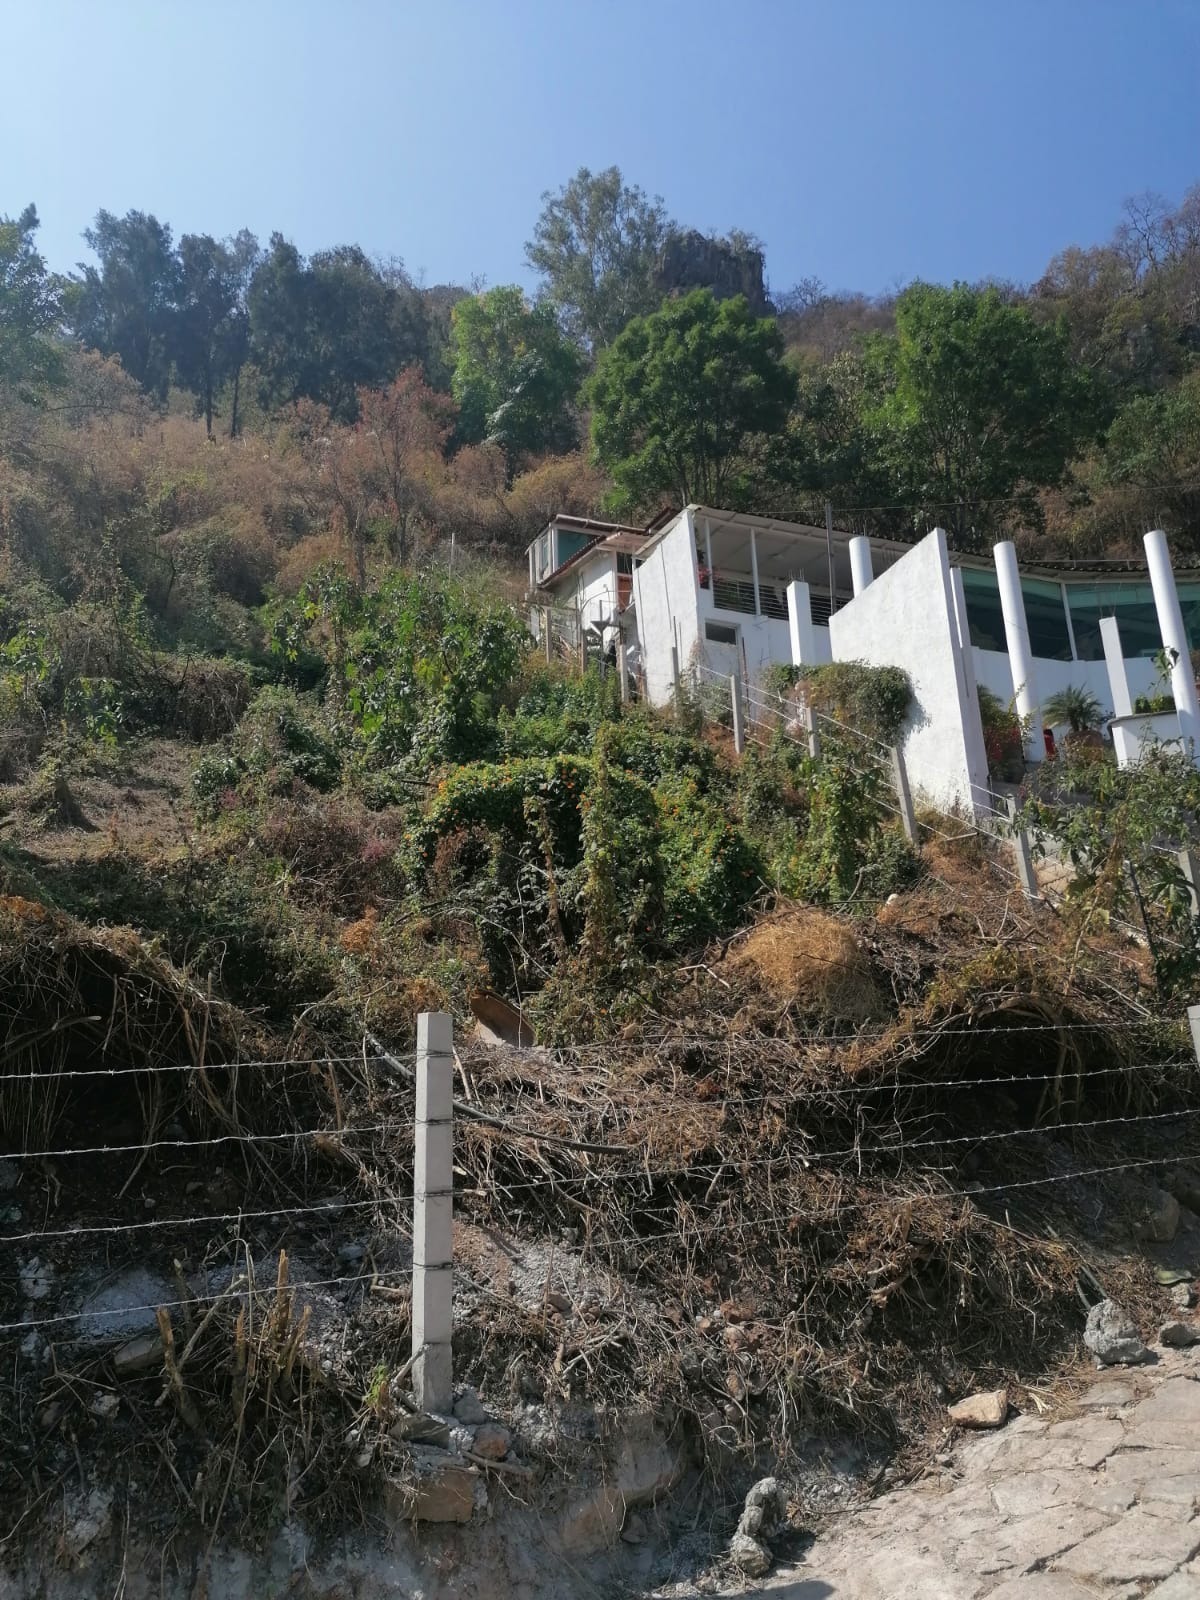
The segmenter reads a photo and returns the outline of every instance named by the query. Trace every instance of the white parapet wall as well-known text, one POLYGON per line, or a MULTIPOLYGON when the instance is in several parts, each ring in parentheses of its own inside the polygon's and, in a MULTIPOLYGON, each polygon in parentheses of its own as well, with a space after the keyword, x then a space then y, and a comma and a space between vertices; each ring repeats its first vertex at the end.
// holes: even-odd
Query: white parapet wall
POLYGON ((939 528, 878 576, 861 593, 831 616, 829 627, 834 661, 858 660, 873 666, 897 666, 906 672, 913 687, 913 702, 901 740, 911 786, 917 794, 941 808, 972 810, 987 795, 987 772, 977 705, 968 693, 945 535, 939 528))
POLYGON ((698 577, 694 530, 690 511, 683 511, 645 559, 635 566, 633 581, 639 652, 646 696, 652 705, 668 705, 673 695, 671 646, 676 648, 682 673, 696 656, 699 639, 698 577))

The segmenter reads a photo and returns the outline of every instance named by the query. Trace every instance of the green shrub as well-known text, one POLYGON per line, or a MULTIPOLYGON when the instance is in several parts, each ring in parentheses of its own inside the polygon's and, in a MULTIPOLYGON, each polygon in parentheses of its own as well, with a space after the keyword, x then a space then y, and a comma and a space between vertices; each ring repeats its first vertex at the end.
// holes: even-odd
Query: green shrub
POLYGON ((292 689, 277 685, 259 690, 234 733, 233 748, 247 774, 265 780, 268 793, 284 793, 298 781, 321 792, 334 788, 341 777, 340 752, 315 711, 292 689))
POLYGON ((764 863, 761 851, 731 819, 725 804, 707 798, 693 778, 675 775, 664 777, 653 790, 659 818, 664 888, 664 944, 677 950, 735 927, 763 886, 764 863))
POLYGON ((764 674, 763 683, 771 694, 782 695, 791 687, 802 684, 808 701, 815 711, 888 745, 899 741, 913 699, 912 686, 905 671, 895 666, 873 666, 856 661, 807 666, 774 665, 764 674))

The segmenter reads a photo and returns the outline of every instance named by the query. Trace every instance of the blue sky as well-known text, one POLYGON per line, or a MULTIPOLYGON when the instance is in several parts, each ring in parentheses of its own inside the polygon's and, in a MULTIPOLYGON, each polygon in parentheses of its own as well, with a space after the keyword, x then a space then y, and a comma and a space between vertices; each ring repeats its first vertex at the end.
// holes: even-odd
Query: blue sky
POLYGON ((97 208, 151 210, 179 231, 285 233, 305 251, 347 241, 404 261, 427 281, 532 282, 522 254, 544 189, 559 187, 580 165, 611 165, 665 200, 674 217, 706 230, 741 226, 766 240, 769 281, 779 290, 810 274, 837 288, 885 289, 912 278, 1036 277, 1057 248, 1107 238, 1126 195, 1153 188, 1175 199, 1200 176, 1200 0, 688 0, 238 0, 75 0, 0 0, 6 71, 0 106, 0 214, 38 203, 43 249, 55 268, 69 268, 86 253, 80 234, 97 208))

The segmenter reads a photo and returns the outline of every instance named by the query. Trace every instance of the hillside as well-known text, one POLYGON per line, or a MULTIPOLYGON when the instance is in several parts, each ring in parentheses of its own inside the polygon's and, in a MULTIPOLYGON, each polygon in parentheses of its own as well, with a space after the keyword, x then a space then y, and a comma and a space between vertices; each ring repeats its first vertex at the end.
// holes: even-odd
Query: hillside
MULTIPOLYGON (((726 1533, 748 1478, 767 1464, 785 1480, 798 1522, 919 1466, 948 1398, 1003 1380, 1036 1397, 1072 1380, 1085 1306, 1104 1291, 1153 1319, 1195 1238, 1153 1242, 1164 1180, 1186 1197, 1196 1066, 1182 1012, 1195 981, 1195 919, 1153 886, 1153 828, 1197 813, 1194 774, 1169 762, 1085 803, 1086 773, 1069 815, 1080 862, 1066 898, 1030 907, 1015 886, 1000 843, 929 814, 916 852, 903 842, 879 768, 861 758, 872 677, 843 669, 813 690, 860 731, 830 738, 815 765, 778 720, 740 761, 699 700, 670 717, 618 703, 614 681, 541 662, 492 587, 395 572, 370 588, 313 580, 271 617, 277 651, 253 663, 188 661, 143 644, 108 658, 123 674, 80 710, 61 655, 9 670, 12 718, 1 837, 7 1230, 14 1254, 1 1337, 21 1342, 3 1430, 7 1552, 108 1582, 122 1496, 141 1507, 137 1548, 159 1529, 192 1575, 240 1548, 276 1551, 275 1530, 295 1522, 318 1566, 334 1537, 372 1541, 444 1440, 413 1415, 406 1387, 414 1027, 421 1010, 450 1010, 458 1037, 456 1371, 508 1430, 506 1462, 472 1467, 494 1517, 464 1545, 435 1529, 401 1550, 426 1583, 440 1561, 512 1561, 522 1539, 543 1563, 529 1593, 563 1593, 549 1552, 570 1548, 595 1581, 627 1585, 703 1566, 712 1541, 679 1542, 684 1488, 726 1533), (475 1044, 471 999, 486 992, 521 1007, 537 1047, 475 1044), (1116 850, 1138 862, 1153 945, 1130 925, 1128 891, 1103 868, 1116 850), (626 1483, 621 1515, 585 1500, 581 1486, 626 1483), (631 1542, 611 1543, 641 1500, 662 1505, 631 1542), (545 1523, 532 1533, 510 1491, 545 1523), (818 1463, 840 1450, 848 1478, 818 1463)), ((59 612, 64 642, 86 613, 59 612)), ((1046 837, 1066 824, 1043 802, 1046 837)))
MULTIPOLYGON (((542 291, 428 289, 350 245, 304 257, 287 241, 181 235, 144 213, 97 215, 90 266, 63 280, 37 254, 35 211, 0 224, 0 1206, 4 1213, 2 1547, 15 1594, 492 1594, 497 1569, 529 1597, 641 1592, 717 1569, 748 1485, 770 1471, 788 1499, 791 1535, 925 1468, 952 1399, 1004 1383, 1022 1409, 1048 1410, 1076 1384, 1086 1310, 1111 1295, 1149 1330, 1200 1271, 1196 1052, 1186 1021, 1200 971, 1200 925, 1174 852, 1200 837, 1200 775, 1168 750, 1123 770, 1081 736, 1018 795, 1042 876, 1035 901, 1015 881, 1008 827, 930 811, 906 840, 887 757, 913 694, 900 671, 845 662, 764 680, 749 748, 735 753, 723 688, 682 683, 669 712, 623 702, 614 673, 541 656, 526 629, 524 548, 555 512, 645 519, 688 499, 824 522, 908 538, 940 522, 961 551, 1013 534, 1025 553, 1126 556, 1150 524, 1197 549, 1199 197, 1133 206, 1109 244, 1062 252, 1035 286, 912 285, 894 297, 765 292, 759 243, 686 231, 616 171, 580 174, 547 201, 528 248, 542 291), (414 1055, 418 1016, 450 1012, 455 1036, 455 1416, 422 1415, 410 1384, 414 1055), (824 718, 819 755, 796 738, 802 700, 824 718)), ((997 702, 987 753, 1020 757, 1021 727, 997 702)))

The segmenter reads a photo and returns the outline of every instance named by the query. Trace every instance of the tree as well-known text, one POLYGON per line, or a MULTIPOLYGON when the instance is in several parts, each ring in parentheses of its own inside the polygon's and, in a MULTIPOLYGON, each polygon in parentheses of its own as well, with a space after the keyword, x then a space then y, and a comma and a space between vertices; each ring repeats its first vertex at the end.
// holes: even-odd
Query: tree
POLYGON ((419 298, 395 263, 381 270, 357 246, 342 246, 315 254, 306 261, 292 244, 276 233, 251 282, 249 301, 252 358, 261 375, 265 403, 282 406, 306 397, 327 406, 336 420, 352 421, 356 415, 358 390, 386 386, 402 367, 420 358, 428 342, 428 327, 419 298))
POLYGON ((408 537, 411 517, 429 504, 431 482, 453 425, 453 404, 446 396, 437 394, 426 382, 419 366, 408 366, 386 389, 359 391, 359 431, 372 450, 392 527, 392 552, 400 566, 407 563, 409 552, 408 537))
POLYGON ((650 200, 638 186, 626 186, 616 166, 594 175, 584 166, 557 194, 543 193, 543 207, 525 251, 530 264, 543 275, 545 299, 554 307, 567 334, 595 351, 610 344, 633 317, 653 311, 662 299, 654 284, 654 263, 671 227, 661 196, 650 200))
POLYGON ((36 208, 31 204, 16 218, 0 217, 0 390, 15 392, 20 398, 30 398, 37 389, 61 377, 62 359, 53 336, 61 319, 61 284, 49 271, 33 240, 39 224, 36 208))
POLYGON ((206 422, 208 437, 213 433, 214 396, 226 383, 233 382, 234 394, 230 434, 236 435, 238 382, 248 351, 249 330, 246 296, 259 253, 257 240, 245 229, 232 240, 220 243, 208 235, 184 234, 179 241, 180 283, 175 347, 177 375, 181 384, 196 394, 206 422))
POLYGON ((466 443, 493 442, 504 451, 510 483, 519 459, 530 454, 571 450, 578 440, 573 407, 585 363, 579 350, 564 338, 548 305, 530 306, 518 286, 505 286, 458 301, 452 313, 452 344, 455 360, 451 390, 460 408, 459 437, 466 443))
POLYGON ((951 288, 916 283, 902 293, 896 305, 896 332, 866 341, 868 388, 862 419, 893 482, 891 499, 907 504, 909 518, 919 527, 941 522, 959 548, 973 548, 1016 521, 1041 526, 1037 489, 1061 484, 1069 461, 1086 437, 1096 435, 1099 414, 1093 381, 1071 359, 1065 324, 1040 325, 1024 306, 1011 303, 994 287, 979 291, 960 283, 951 288))
POLYGON ((1200 371, 1193 371, 1171 390, 1132 399, 1116 416, 1109 431, 1100 462, 1102 486, 1118 490, 1117 505, 1125 521, 1147 526, 1164 526, 1188 541, 1193 549, 1200 545, 1200 371))
POLYGON ((710 290, 700 289, 648 316, 632 321, 602 358, 585 394, 593 409, 591 439, 596 458, 609 469, 625 502, 640 503, 671 493, 679 502, 725 503, 745 473, 755 441, 784 428, 796 390, 795 373, 782 361, 782 338, 773 319, 752 317, 742 296, 717 303, 710 290))
POLYGON ((121 219, 102 209, 83 237, 99 259, 99 266, 80 264, 81 277, 75 280, 69 302, 74 330, 84 343, 104 354, 117 356, 128 373, 148 392, 164 400, 170 380, 180 282, 178 258, 173 247, 171 229, 151 215, 131 210, 121 219))

